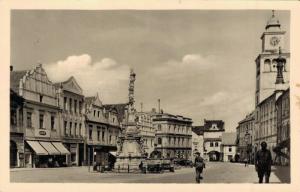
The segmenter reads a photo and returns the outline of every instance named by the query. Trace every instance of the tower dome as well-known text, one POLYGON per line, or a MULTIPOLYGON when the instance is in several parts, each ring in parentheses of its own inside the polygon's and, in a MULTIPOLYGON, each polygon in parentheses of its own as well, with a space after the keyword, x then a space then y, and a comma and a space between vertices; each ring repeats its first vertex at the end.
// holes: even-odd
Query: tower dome
POLYGON ((274 29, 272 30, 276 29, 274 30, 278 29, 276 30, 280 29, 280 25, 281 26, 278 18, 275 17, 275 12, 276 11, 272 10, 272 14, 271 18, 267 21, 266 30, 269 30, 274 29))

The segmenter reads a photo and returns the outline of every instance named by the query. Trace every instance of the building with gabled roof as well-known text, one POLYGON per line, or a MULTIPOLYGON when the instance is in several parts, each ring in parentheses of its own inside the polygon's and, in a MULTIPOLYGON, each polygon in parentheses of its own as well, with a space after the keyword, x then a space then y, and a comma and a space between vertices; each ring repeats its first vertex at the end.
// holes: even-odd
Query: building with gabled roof
POLYGON ((223 161, 226 162, 233 161, 236 154, 236 133, 234 132, 228 132, 226 133, 222 133, 222 140, 221 149, 223 157, 223 161))
POLYGON ((117 108, 113 107, 106 107, 102 102, 99 97, 98 92, 95 96, 85 98, 86 114, 86 118, 87 140, 86 142, 87 146, 87 155, 89 155, 89 162, 90 166, 94 161, 97 165, 104 166, 108 166, 113 167, 113 159, 112 155, 117 149, 117 144, 119 137, 121 133, 121 122, 119 121, 117 108))
POLYGON ((73 165, 80 166, 86 164, 86 153, 85 142, 86 138, 85 117, 84 101, 84 97, 82 89, 77 82, 75 78, 72 76, 65 81, 59 82, 54 84, 58 90, 59 106, 62 111, 61 128, 62 137, 64 146, 70 151, 70 155, 67 155, 66 161, 68 165, 73 165))
POLYGON ((58 104, 58 99, 56 87, 54 85, 49 79, 41 63, 32 69, 25 71, 15 71, 11 70, 11 75, 10 83, 11 89, 15 91, 18 95, 24 99, 23 111, 22 115, 23 117, 24 141, 24 154, 22 155, 24 159, 24 167, 37 167, 62 166, 65 162, 65 156, 69 154, 69 151, 63 146, 61 138, 60 126, 61 110, 58 104))

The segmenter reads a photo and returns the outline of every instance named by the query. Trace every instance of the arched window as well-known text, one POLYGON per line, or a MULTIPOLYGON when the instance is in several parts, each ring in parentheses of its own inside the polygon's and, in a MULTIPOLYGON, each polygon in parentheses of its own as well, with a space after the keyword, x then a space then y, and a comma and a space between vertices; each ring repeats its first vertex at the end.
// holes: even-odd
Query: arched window
POLYGON ((265 61, 264 59, 264 71, 267 72, 271 71, 271 63, 270 59, 266 59, 265 61))
POLYGON ((277 71, 277 66, 276 68, 277 64, 277 61, 276 63, 275 59, 272 60, 271 71, 277 71))

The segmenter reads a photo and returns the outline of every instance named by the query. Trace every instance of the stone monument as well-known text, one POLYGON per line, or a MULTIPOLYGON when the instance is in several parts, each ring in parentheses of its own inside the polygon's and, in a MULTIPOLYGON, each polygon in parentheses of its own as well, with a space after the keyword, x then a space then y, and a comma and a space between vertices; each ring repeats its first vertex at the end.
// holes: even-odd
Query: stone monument
POLYGON ((138 118, 136 115, 136 110, 134 106, 134 85, 136 73, 131 69, 130 73, 129 92, 129 101, 127 105, 126 113, 125 117, 125 121, 122 126, 123 130, 122 134, 119 138, 118 144, 117 145, 117 149, 116 162, 114 167, 116 172, 136 172, 140 171, 139 166, 142 160, 145 159, 145 153, 143 144, 143 140, 141 138, 139 133, 138 118))

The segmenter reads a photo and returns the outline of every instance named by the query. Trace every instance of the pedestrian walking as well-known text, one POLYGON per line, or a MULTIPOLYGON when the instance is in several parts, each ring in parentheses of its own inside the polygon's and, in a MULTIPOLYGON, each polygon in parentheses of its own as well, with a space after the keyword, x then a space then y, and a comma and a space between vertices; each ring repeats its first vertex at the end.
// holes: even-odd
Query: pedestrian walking
POLYGON ((257 151, 255 161, 255 168, 258 174, 259 179, 259 183, 263 183, 263 179, 265 176, 265 183, 269 183, 270 174, 271 172, 272 158, 271 153, 267 148, 267 144, 266 142, 262 142, 261 145, 261 150, 257 151))
POLYGON ((199 183, 200 183, 200 180, 204 178, 201 175, 203 171, 203 167, 204 169, 205 167, 204 159, 201 157, 199 152, 196 152, 195 155, 196 155, 195 160, 194 167, 195 165, 196 177, 196 182, 199 183))

